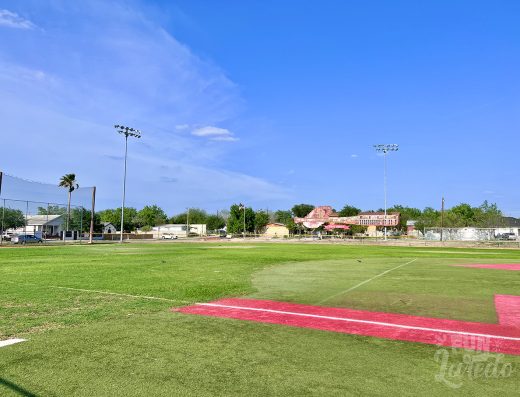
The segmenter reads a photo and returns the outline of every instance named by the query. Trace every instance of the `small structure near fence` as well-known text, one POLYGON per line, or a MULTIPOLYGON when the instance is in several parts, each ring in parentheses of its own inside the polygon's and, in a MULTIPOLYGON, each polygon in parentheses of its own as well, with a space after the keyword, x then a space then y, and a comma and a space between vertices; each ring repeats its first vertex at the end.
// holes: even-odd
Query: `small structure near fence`
POLYGON ((425 240, 438 241, 494 241, 498 240, 513 241, 518 241, 520 234, 520 228, 505 228, 501 227, 493 228, 485 228, 466 227, 462 228, 426 228, 423 233, 423 237, 425 240))

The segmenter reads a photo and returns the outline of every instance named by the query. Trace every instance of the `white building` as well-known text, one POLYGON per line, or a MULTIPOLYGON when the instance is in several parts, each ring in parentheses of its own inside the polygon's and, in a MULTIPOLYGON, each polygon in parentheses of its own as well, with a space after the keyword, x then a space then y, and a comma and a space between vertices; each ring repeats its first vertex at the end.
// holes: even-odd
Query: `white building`
POLYGON ((11 232, 15 234, 28 234, 37 235, 41 237, 45 237, 58 236, 60 232, 64 230, 64 215, 28 215, 26 218, 26 226, 15 229, 8 230, 8 232, 11 232))
MULTIPOLYGON (((152 232, 155 238, 161 238, 165 233, 174 235, 178 237, 187 237, 188 235, 187 224, 166 224, 153 227, 152 232)), ((203 236, 207 234, 206 224, 189 224, 189 232, 191 235, 195 234, 199 236, 203 236)))
POLYGON ((112 223, 108 222, 102 222, 103 229, 103 233, 106 234, 113 234, 117 232, 117 230, 115 226, 112 223))

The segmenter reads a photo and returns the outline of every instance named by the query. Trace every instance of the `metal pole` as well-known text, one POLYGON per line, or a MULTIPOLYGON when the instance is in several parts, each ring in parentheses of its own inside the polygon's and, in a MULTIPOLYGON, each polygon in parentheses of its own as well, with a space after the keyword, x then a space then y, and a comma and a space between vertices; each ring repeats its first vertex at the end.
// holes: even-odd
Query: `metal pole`
POLYGON ((384 207, 384 237, 385 242, 387 239, 387 187, 387 153, 385 150, 384 155, 384 207))
POLYGON ((387 241, 387 153, 390 151, 397 151, 399 146, 396 144, 378 144, 374 145, 375 151, 383 153, 384 157, 384 199, 385 203, 383 224, 384 228, 384 240, 387 241))
POLYGON ((5 199, 3 199, 2 213, 1 226, 0 244, 2 244, 4 236, 4 227, 5 209, 5 199))
POLYGON ((90 229, 89 240, 89 244, 92 244, 93 242, 94 225, 95 209, 95 200, 96 192, 96 188, 94 185, 92 193, 92 203, 91 212, 90 229))
POLYGON ((245 240, 246 224, 246 207, 244 204, 244 220, 243 225, 244 223, 243 233, 243 237, 245 240))
POLYGON ((126 190, 126 185, 127 163, 127 157, 128 139, 128 135, 125 134, 125 148, 124 169, 124 173, 123 192, 122 199, 121 216, 120 237, 120 243, 123 243, 123 237, 124 215, 125 198, 126 190))
POLYGON ((27 238, 27 227, 28 215, 29 205, 29 201, 26 201, 26 211, 25 215, 24 230, 24 243, 26 242, 27 238))
POLYGON ((443 230, 444 212, 445 201, 444 197, 442 197, 441 214, 441 227, 440 240, 442 243, 443 239, 443 230))
POLYGON ((188 239, 190 230, 189 221, 189 216, 190 208, 187 208, 187 212, 186 229, 186 236, 188 239))

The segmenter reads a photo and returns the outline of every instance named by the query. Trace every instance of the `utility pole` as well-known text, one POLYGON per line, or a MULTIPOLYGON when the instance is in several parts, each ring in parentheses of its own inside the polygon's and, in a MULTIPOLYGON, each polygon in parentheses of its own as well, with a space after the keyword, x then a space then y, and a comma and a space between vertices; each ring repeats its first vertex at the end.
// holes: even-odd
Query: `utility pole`
POLYGON ((190 208, 187 208, 187 212, 186 227, 186 236, 188 239, 190 231, 189 220, 190 208))
POLYGON ((120 243, 123 243, 124 215, 125 200, 126 190, 127 161, 128 137, 131 136, 137 138, 141 138, 141 131, 130 127, 126 127, 121 125, 114 125, 114 128, 121 134, 125 136, 125 146, 124 169, 123 190, 122 199, 121 214, 120 239, 120 243))
POLYGON ((385 242, 387 239, 387 153, 391 151, 398 151, 399 146, 396 144, 377 144, 373 145, 376 151, 383 153, 384 159, 384 222, 383 220, 384 228, 384 236, 385 242))
POLYGON ((442 197, 441 212, 441 227, 440 240, 442 243, 443 239, 443 235, 444 219, 444 215, 445 201, 444 197, 442 197))

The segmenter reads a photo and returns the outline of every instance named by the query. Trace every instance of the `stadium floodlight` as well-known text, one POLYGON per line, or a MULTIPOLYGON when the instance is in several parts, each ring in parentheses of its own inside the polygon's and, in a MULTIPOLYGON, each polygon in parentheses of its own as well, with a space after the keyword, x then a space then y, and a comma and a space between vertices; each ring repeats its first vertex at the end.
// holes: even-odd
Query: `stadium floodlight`
POLYGON ((244 204, 240 203, 239 206, 239 210, 243 210, 244 212, 243 229, 243 239, 245 240, 246 222, 246 206, 244 204))
POLYGON ((125 205, 126 186, 127 164, 127 158, 128 138, 129 136, 137 138, 141 138, 141 131, 133 128, 120 125, 114 125, 114 128, 121 134, 125 136, 125 146, 124 169, 123 190, 122 199, 121 214, 120 239, 120 243, 123 243, 124 209, 125 205))
POLYGON ((399 145, 397 144, 375 144, 374 147, 377 152, 383 153, 384 159, 384 218, 383 222, 384 226, 384 239, 387 240, 387 162, 386 157, 388 152, 394 151, 398 151, 399 145))

